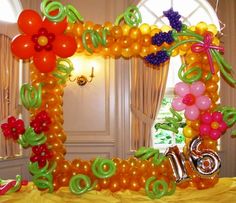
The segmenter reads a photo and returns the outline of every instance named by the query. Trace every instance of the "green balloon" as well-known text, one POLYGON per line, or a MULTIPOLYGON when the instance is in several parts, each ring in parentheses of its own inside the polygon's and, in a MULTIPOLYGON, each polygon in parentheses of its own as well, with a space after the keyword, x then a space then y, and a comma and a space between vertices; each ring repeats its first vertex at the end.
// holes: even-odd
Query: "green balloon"
POLYGON ((111 160, 99 158, 96 158, 92 165, 92 171, 95 176, 99 178, 108 178, 114 175, 116 171, 116 167, 113 161, 111 160), (107 165, 108 166, 108 170, 104 170, 104 165, 107 165))

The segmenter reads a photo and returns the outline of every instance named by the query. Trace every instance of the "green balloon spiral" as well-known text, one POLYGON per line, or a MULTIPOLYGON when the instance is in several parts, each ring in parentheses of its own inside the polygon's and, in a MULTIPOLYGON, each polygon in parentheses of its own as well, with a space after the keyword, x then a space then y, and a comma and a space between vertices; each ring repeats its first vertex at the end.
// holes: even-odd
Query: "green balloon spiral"
POLYGON ((99 178, 108 178, 114 175, 116 171, 116 167, 113 161, 111 160, 99 158, 96 158, 92 165, 92 171, 95 176, 99 178), (104 166, 107 165, 108 167, 108 171, 104 170, 104 166))
POLYGON ((167 124, 157 123, 155 126, 156 131, 158 128, 162 129, 166 130, 171 131, 177 134, 179 132, 178 129, 180 127, 180 123, 182 120, 182 119, 181 115, 174 110, 175 109, 170 108, 171 114, 172 112, 173 117, 165 117, 165 123, 169 123, 167 124))
POLYGON ((35 146, 40 145, 45 143, 47 139, 45 135, 43 134, 45 133, 37 134, 36 134, 33 128, 29 127, 28 127, 23 135, 19 137, 18 142, 23 148, 26 148, 30 146, 35 146))
POLYGON ((162 163, 162 162, 165 158, 165 156, 161 155, 160 156, 160 152, 159 149, 149 148, 144 147, 140 147, 135 153, 134 156, 141 159, 142 160, 147 160, 151 158, 152 156, 153 158, 153 163, 156 165, 158 165, 162 163))
POLYGON ((61 22, 66 17, 67 17, 67 21, 71 23, 75 23, 77 21, 81 21, 85 20, 83 18, 76 8, 70 4, 66 5, 68 6, 64 6, 59 2, 53 1, 52 3, 50 0, 43 0, 41 4, 41 10, 44 15, 51 21, 57 22, 61 22), (55 11, 57 10, 59 12, 55 15, 51 15, 50 12, 55 11))
POLYGON ((32 163, 31 161, 28 167, 30 172, 31 173, 33 174, 33 178, 32 180, 35 185, 40 189, 49 189, 49 192, 53 192, 54 189, 53 184, 53 179, 52 172, 56 167, 56 162, 53 162, 52 166, 49 169, 49 163, 47 162, 45 166, 39 169, 38 162, 37 162, 32 163))
POLYGON ((137 26, 142 23, 142 18, 141 14, 139 10, 136 6, 129 6, 124 13, 123 13, 116 18, 115 25, 119 25, 121 20, 124 18, 125 23, 132 27, 137 26))
POLYGON ((97 48, 99 44, 100 44, 105 47, 106 45, 106 38, 108 33, 109 35, 109 31, 105 29, 103 29, 102 32, 102 36, 100 36, 100 35, 97 31, 93 30, 85 30, 83 33, 82 38, 82 42, 83 46, 88 52, 92 54, 93 52, 93 50, 92 49, 88 47, 86 38, 87 34, 89 34, 91 38, 93 46, 96 48, 97 48))
POLYGON ((202 74, 202 69, 198 67, 193 67, 186 71, 183 70, 187 67, 186 66, 185 64, 182 64, 178 72, 178 76, 182 81, 186 83, 190 83, 190 84, 196 81, 197 81, 201 78, 202 74), (196 74, 190 77, 189 77, 192 73, 196 73, 196 74))
POLYGON ((52 73, 53 76, 59 79, 58 82, 60 84, 65 84, 72 71, 74 68, 73 63, 68 59, 64 59, 61 58, 57 59, 57 70, 52 73))
POLYGON ((39 83, 38 91, 35 87, 34 87, 29 84, 23 84, 21 87, 20 92, 20 96, 22 103, 26 109, 35 108, 37 108, 41 106, 42 102, 42 83, 39 83))
POLYGON ((70 179, 69 186, 69 188, 72 193, 78 195, 79 195, 92 190, 95 186, 97 184, 96 180, 91 187, 91 181, 89 177, 85 175, 81 174, 79 174, 74 176, 70 179), (83 181, 85 185, 83 186, 81 186, 81 181, 83 181))
POLYGON ((157 177, 153 176, 149 178, 148 178, 145 185, 145 190, 147 195, 152 199, 159 199, 164 196, 167 195, 171 195, 175 192, 176 188, 176 183, 172 181, 172 188, 169 192, 168 189, 168 185, 166 181, 162 180, 157 180, 153 183, 153 187, 151 192, 150 190, 150 186, 151 184, 156 178, 157 177), (160 188, 161 185, 161 190, 160 188))

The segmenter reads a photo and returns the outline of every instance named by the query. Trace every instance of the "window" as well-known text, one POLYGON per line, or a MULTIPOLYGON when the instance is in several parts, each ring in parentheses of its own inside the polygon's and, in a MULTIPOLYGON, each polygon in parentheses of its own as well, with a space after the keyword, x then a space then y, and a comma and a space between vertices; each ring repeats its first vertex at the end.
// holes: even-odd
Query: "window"
POLYGON ((0 9, 0 21, 2 21, 10 23, 16 23, 17 21, 18 16, 22 10, 22 8, 21 4, 19 0, 1 0, 0 9))
MULTIPOLYGON (((170 111, 172 99, 174 98, 174 87, 176 83, 180 82, 180 80, 177 76, 177 73, 179 68, 181 64, 181 61, 179 57, 172 57, 170 61, 170 62, 167 81, 165 95, 162 101, 161 107, 158 113, 154 122, 154 124, 152 127, 152 144, 154 148, 158 148, 162 150, 166 149, 167 144, 168 145, 178 144, 181 149, 184 145, 184 137, 182 133, 183 129, 185 125, 185 120, 181 120, 180 125, 179 132, 176 134, 170 131, 164 130, 160 128, 158 129, 157 130, 155 126, 158 124, 166 124, 168 125, 165 120, 166 117, 172 117, 172 115, 170 111)), ((184 118, 183 113, 183 112, 178 113, 184 118)))
MULTIPOLYGON (((171 7, 182 15, 181 19, 184 24, 191 25, 195 25, 200 22, 203 21, 209 24, 215 24, 220 31, 219 21, 216 14, 214 10, 209 3, 205 0, 147 0, 142 0, 138 5, 143 19, 143 23, 155 24, 159 27, 163 27, 166 23, 168 26, 168 21, 163 15, 163 11, 169 10, 171 7)), ((179 56, 172 58, 170 62, 165 94, 159 113, 157 113, 155 121, 152 127, 152 145, 162 151, 169 145, 178 144, 180 147, 184 145, 184 138, 182 134, 182 129, 184 128, 179 128, 179 133, 175 134, 169 131, 158 129, 158 132, 155 128, 156 123, 165 123, 164 117, 173 117, 169 110, 171 106, 171 102, 174 96, 173 90, 175 85, 179 80, 177 76, 177 72, 181 65, 181 60, 179 56)), ((183 120, 180 126, 182 127, 185 125, 183 120)))

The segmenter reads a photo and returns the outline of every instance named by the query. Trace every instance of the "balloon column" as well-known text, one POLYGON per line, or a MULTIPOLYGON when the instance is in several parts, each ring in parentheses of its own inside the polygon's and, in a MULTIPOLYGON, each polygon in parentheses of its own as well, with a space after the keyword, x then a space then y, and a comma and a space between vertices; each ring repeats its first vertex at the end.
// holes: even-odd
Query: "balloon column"
POLYGON ((91 190, 109 189, 112 193, 124 189, 138 191, 143 187, 150 198, 160 198, 165 195, 172 195, 176 189, 176 185, 181 188, 192 186, 201 189, 212 187, 218 182, 220 164, 220 160, 216 151, 217 141, 227 129, 236 123, 236 109, 229 107, 221 107, 217 104, 219 97, 218 93, 219 71, 232 86, 236 81, 232 76, 232 67, 226 62, 221 54, 225 50, 220 46, 216 26, 201 22, 195 26, 188 27, 180 21, 180 15, 171 9, 162 13, 169 21, 170 27, 159 28, 154 25, 142 24, 141 14, 136 6, 131 6, 123 13, 117 17, 115 23, 107 22, 101 25, 88 21, 83 23, 83 18, 77 10, 70 4, 65 6, 57 1, 43 0, 40 8, 44 16, 43 20, 34 10, 25 10, 19 15, 18 26, 23 33, 13 39, 11 48, 14 55, 25 60, 30 60, 30 70, 31 84, 24 84, 21 88, 20 95, 23 106, 30 111, 31 119, 30 126, 25 129, 24 122, 11 116, 1 127, 6 138, 17 140, 24 148, 31 147, 33 152, 30 158, 29 170, 33 176, 33 181, 39 189, 51 192, 68 185, 71 192, 78 195, 91 190), (171 112, 173 116, 165 118, 168 125, 157 124, 155 128, 160 128, 177 133, 183 118, 177 111, 185 111, 186 125, 183 131, 186 143, 182 154, 176 146, 168 148, 164 155, 160 155, 159 149, 141 147, 134 155, 138 158, 130 157, 127 161, 116 158, 109 160, 98 157, 93 160, 87 161, 79 159, 68 161, 64 158, 66 151, 63 144, 67 138, 63 128, 63 121, 62 98, 67 79, 73 69, 73 65, 68 58, 76 52, 91 55, 95 53, 108 57, 125 57, 140 56, 152 69, 169 60, 171 56, 181 55, 184 61, 178 72, 178 77, 183 81, 175 85, 176 98, 172 102, 171 112))

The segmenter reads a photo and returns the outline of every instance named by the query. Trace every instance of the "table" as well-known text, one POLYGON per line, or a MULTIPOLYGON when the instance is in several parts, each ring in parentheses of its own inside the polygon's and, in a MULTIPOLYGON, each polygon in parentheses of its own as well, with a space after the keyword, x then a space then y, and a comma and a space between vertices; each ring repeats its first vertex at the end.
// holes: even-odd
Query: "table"
POLYGON ((108 190, 99 191, 92 191, 78 196, 71 193, 68 187, 61 188, 57 191, 53 193, 49 193, 42 191, 37 190, 37 188, 31 183, 27 186, 22 188, 19 192, 8 195, 0 196, 0 203, 61 203, 87 203, 91 202, 96 203, 138 203, 136 202, 145 203, 156 202, 161 203, 168 202, 175 203, 173 202, 184 203, 236 203, 236 178, 221 178, 216 186, 212 188, 205 190, 196 190, 195 188, 191 188, 183 189, 177 188, 176 192, 171 196, 162 197, 161 199, 153 200, 149 199, 145 194, 144 189, 137 192, 127 190, 114 193, 112 193, 108 190))

